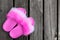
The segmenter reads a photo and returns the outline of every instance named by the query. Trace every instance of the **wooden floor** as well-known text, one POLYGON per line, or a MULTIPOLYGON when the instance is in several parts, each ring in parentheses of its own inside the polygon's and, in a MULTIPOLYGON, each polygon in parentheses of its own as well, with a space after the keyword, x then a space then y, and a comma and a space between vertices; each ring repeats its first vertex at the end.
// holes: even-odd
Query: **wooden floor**
POLYGON ((44 40, 57 40, 57 27, 59 27, 58 29, 59 29, 59 40, 60 40, 60 0, 58 0, 58 6, 57 6, 57 0, 44 0, 44 3, 43 3, 43 0, 0 0, 0 40, 43 40, 43 36, 44 36, 44 40), (27 10, 27 16, 32 16, 35 19, 35 31, 30 35, 29 36, 23 36, 16 39, 12 39, 12 38, 11 39, 8 33, 5 32, 2 28, 2 25, 3 25, 4 21, 6 20, 6 15, 11 8, 13 7, 22 7, 25 8, 27 10), (57 7, 59 8, 57 9, 57 7), (44 32, 44 35, 43 35, 44 32), (45 4, 43 5, 43 4, 45 4), (44 8, 44 10, 43 9, 44 8), (29 10, 29 9, 31 9, 29 10), (30 5, 30 6, 29 6, 30 5), (58 10, 58 11, 57 10, 58 10), (57 14, 58 14, 58 15, 57 14))

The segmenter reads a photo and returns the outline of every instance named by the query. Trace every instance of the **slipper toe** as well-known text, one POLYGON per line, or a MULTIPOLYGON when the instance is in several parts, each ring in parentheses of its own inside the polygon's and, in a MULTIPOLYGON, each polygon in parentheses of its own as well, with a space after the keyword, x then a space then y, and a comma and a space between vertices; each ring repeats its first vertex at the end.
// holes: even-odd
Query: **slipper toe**
POLYGON ((16 38, 20 37, 23 33, 22 27, 19 25, 18 25, 13 29, 11 30, 9 34, 11 36, 9 37, 16 38))
POLYGON ((17 24, 14 20, 10 19, 7 19, 3 25, 3 27, 4 31, 8 32, 13 28, 15 28, 13 27, 17 24))

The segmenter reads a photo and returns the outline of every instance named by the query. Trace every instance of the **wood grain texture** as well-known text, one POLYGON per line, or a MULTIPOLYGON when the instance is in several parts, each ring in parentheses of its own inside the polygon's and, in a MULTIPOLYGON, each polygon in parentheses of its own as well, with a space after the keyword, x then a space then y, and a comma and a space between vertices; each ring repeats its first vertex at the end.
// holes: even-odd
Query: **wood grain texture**
POLYGON ((57 0, 45 0, 45 5, 44 9, 45 7, 44 16, 44 24, 45 28, 44 26, 45 33, 44 36, 45 40, 55 40, 55 36, 57 25, 57 0))
POLYGON ((43 40, 43 0, 30 0, 30 16, 32 16, 35 20, 35 30, 30 36, 30 40, 43 40))
POLYGON ((12 6, 13 5, 13 1, 11 0, 0 0, 0 40, 13 40, 9 37, 8 33, 4 32, 4 29, 3 31, 2 26, 6 18, 6 15, 9 10, 12 6))
POLYGON ((59 15, 58 20, 59 20, 58 23, 59 32, 57 33, 59 33, 58 38, 58 40, 60 40, 60 0, 58 0, 59 2, 59 3, 58 7, 59 5, 58 13, 59 13, 58 17, 59 15))
MULTIPOLYGON (((15 7, 21 7, 26 9, 27 11, 27 17, 28 15, 28 0, 18 0, 20 1, 15 0, 15 7)), ((28 36, 24 36, 20 37, 17 39, 15 40, 28 40, 28 36)))

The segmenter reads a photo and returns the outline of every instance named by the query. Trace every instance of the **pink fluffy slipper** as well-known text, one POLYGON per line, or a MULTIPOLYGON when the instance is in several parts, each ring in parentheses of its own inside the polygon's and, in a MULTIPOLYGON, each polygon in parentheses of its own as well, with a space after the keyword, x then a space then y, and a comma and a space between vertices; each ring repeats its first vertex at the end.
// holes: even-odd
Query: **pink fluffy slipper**
POLYGON ((17 38, 22 35, 28 36, 26 35, 28 35, 34 31, 34 19, 31 17, 27 17, 26 14, 26 10, 23 8, 12 8, 7 15, 7 19, 3 25, 4 32, 5 31, 10 33, 8 34, 13 38, 17 38))

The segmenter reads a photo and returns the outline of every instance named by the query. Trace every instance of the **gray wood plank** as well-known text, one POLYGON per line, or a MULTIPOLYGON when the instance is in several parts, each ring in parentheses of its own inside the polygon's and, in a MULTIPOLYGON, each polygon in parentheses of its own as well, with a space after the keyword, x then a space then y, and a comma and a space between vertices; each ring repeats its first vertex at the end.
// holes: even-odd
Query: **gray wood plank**
MULTIPOLYGON (((21 7, 26 9, 27 11, 27 17, 28 15, 28 0, 18 0, 20 1, 15 0, 15 7, 21 7)), ((28 36, 24 36, 20 37, 17 39, 15 40, 28 40, 28 36)))
POLYGON ((0 0, 0 40, 13 40, 9 37, 8 32, 7 34, 4 30, 3 32, 2 26, 6 18, 6 15, 9 10, 13 5, 13 1, 11 0, 0 0))
POLYGON ((59 20, 58 23, 59 32, 57 33, 59 33, 58 37, 59 35, 58 40, 60 40, 60 0, 58 0, 59 2, 59 10, 58 8, 59 12, 58 10, 59 15, 57 16, 59 16, 58 19, 59 20))
POLYGON ((57 0, 45 0, 45 7, 44 18, 44 22, 45 30, 44 28, 45 32, 45 37, 44 35, 45 40, 55 40, 55 36, 57 25, 57 0))
POLYGON ((30 16, 32 16, 35 20, 35 30, 30 36, 30 40, 43 40, 43 0, 30 0, 30 16))

